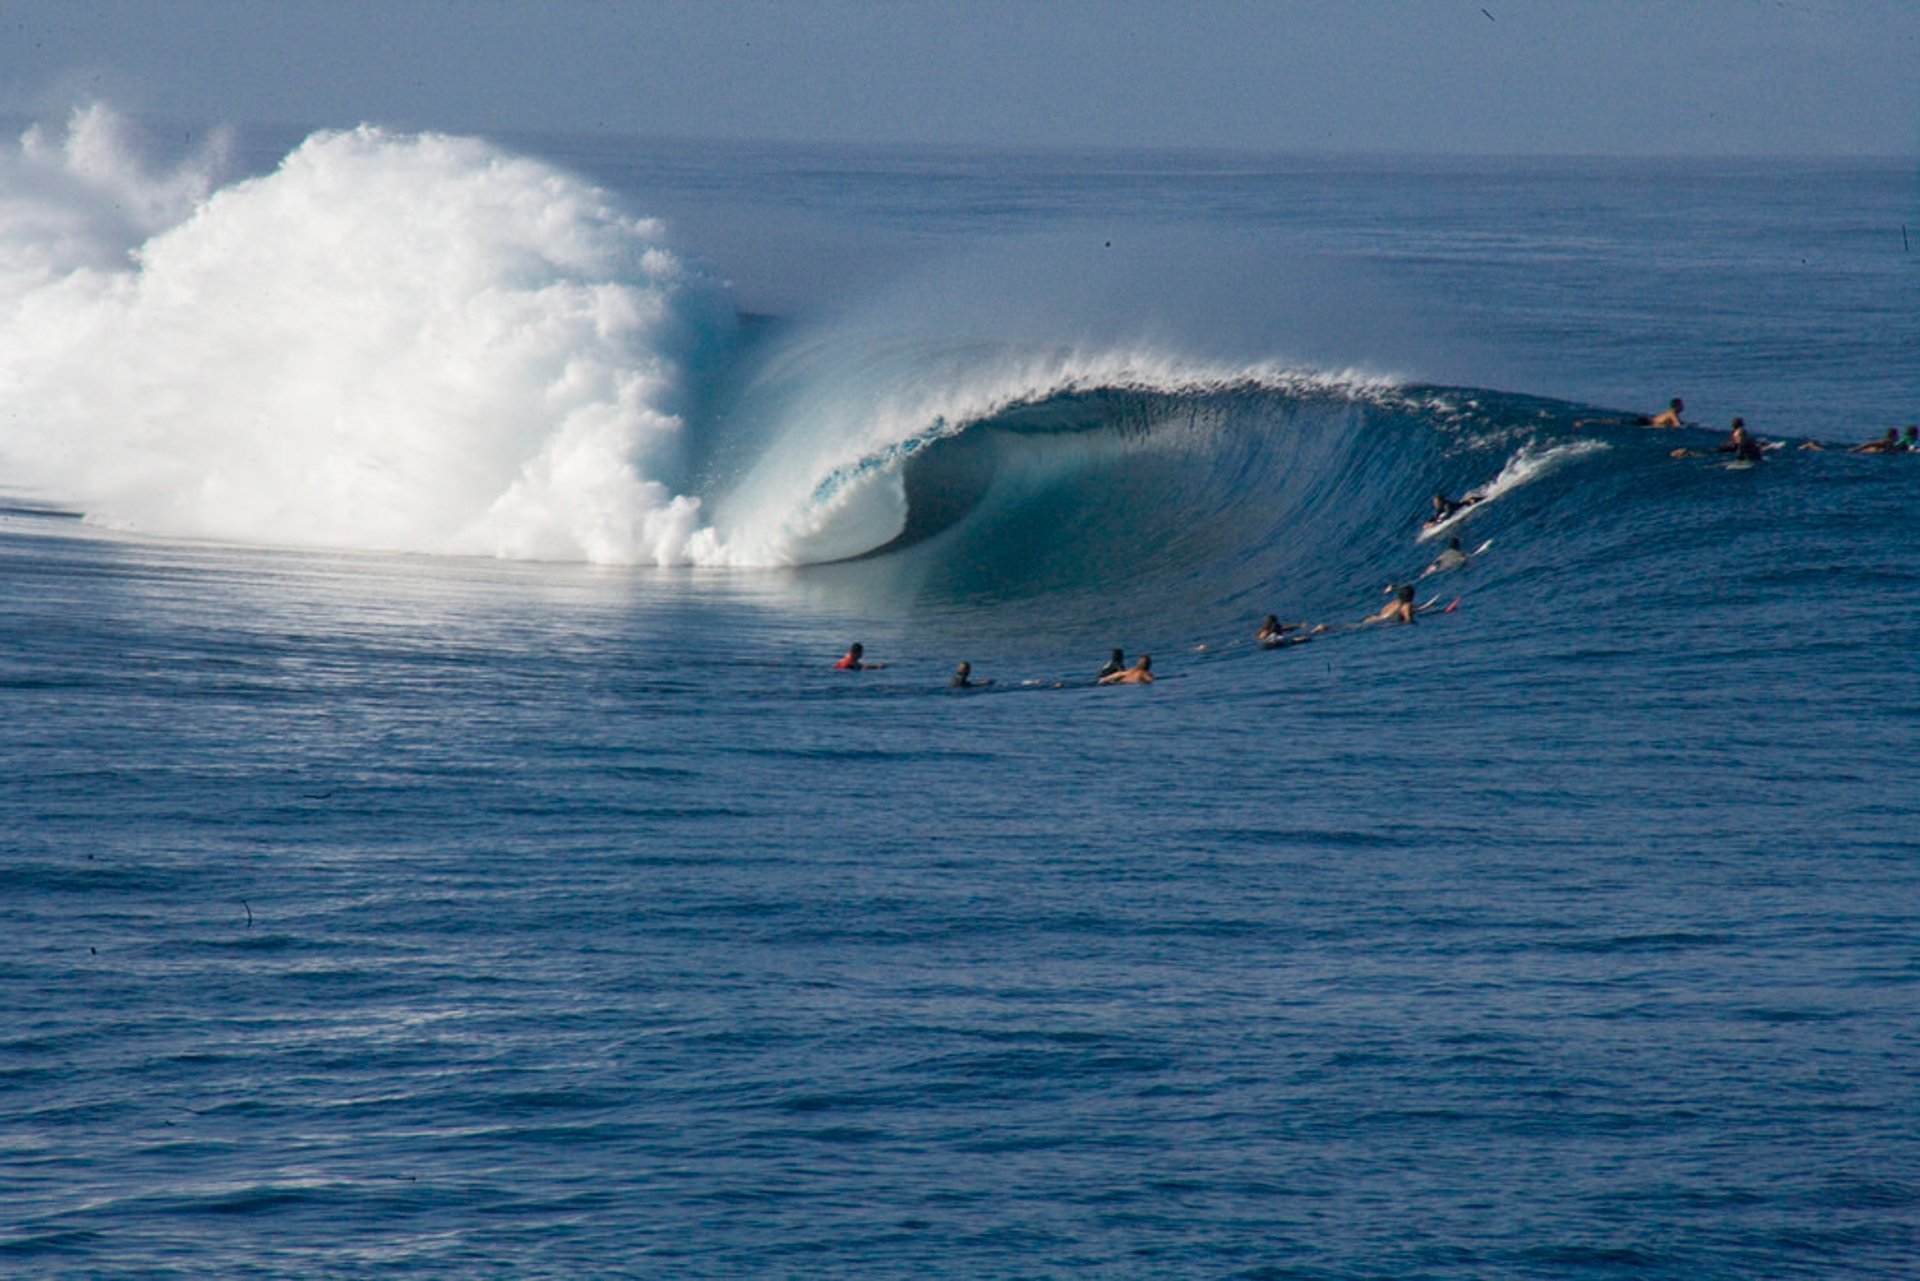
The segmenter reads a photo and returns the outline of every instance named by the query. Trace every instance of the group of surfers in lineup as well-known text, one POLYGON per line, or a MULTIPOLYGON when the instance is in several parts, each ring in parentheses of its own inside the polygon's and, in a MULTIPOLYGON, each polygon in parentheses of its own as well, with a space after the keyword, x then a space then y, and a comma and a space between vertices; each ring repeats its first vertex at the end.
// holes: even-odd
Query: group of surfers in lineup
MULTIPOLYGON (((1337 629, 1337 625, 1322 624, 1282 623, 1275 614, 1267 614, 1253 639, 1263 648, 1277 648, 1301 643, 1337 629)), ((1107 661, 1095 675, 1095 685, 1151 684, 1155 681, 1150 654, 1140 654, 1132 664, 1127 664, 1122 648, 1113 648, 1107 661)), ((1358 626, 1377 624, 1412 624, 1423 607, 1415 604, 1415 589, 1411 584, 1389 585, 1390 601, 1379 610, 1353 625, 1358 626)), ((854 642, 833 666, 836 671, 868 671, 884 669, 885 664, 867 661, 862 642, 854 642)), ((1470 561, 1456 536, 1421 576, 1465 566, 1470 561)), ((969 661, 959 662, 948 684, 955 689, 983 688, 994 683, 991 679, 974 680, 969 661)))
MULTIPOLYGON (((1305 642, 1317 636, 1337 629, 1329 624, 1282 623, 1275 614, 1268 614, 1253 638, 1262 648, 1278 648, 1305 642)), ((1150 654, 1140 654, 1131 665, 1126 662, 1123 649, 1113 648, 1106 663, 1096 672, 1095 685, 1151 684, 1155 681, 1150 654)), ((1422 607, 1415 605, 1415 589, 1409 583, 1389 587, 1390 600, 1381 609, 1354 625, 1391 624, 1413 624, 1422 607)), ((886 664, 867 661, 863 644, 855 641, 833 666, 840 671, 870 671, 883 669, 886 664)), ((1469 559, 1455 537, 1425 573, 1432 573, 1465 565, 1469 559)), ((955 689, 983 688, 994 683, 991 679, 974 680, 969 661, 959 662, 948 684, 955 689)))
MULTIPOLYGON (((1889 427, 1881 437, 1848 447, 1846 452, 1863 454, 1920 452, 1920 425, 1908 424, 1903 435, 1897 428, 1889 427)), ((1764 457, 1765 443, 1748 434, 1742 417, 1734 417, 1728 437, 1711 453, 1732 455, 1734 461, 1757 462, 1764 457)), ((1677 397, 1670 400, 1668 408, 1657 415, 1637 419, 1638 425, 1655 428, 1675 428, 1695 426, 1683 420, 1684 402, 1677 397)), ((1802 451, 1826 451, 1830 446, 1814 439, 1808 439, 1796 447, 1802 451)), ((1682 447, 1671 451, 1671 456, 1677 458, 1700 456, 1703 452, 1682 447)))
MULTIPOLYGON (((1326 624, 1283 623, 1274 615, 1267 615, 1253 638, 1262 648, 1277 648, 1302 643, 1335 629, 1326 624)), ((1670 455, 1677 458, 1700 456, 1706 452, 1731 455, 1736 462, 1758 462, 1764 455, 1765 444, 1747 432, 1743 418, 1734 417, 1727 438, 1711 452, 1677 447, 1670 455)), ((1142 654, 1129 666, 1121 649, 1115 648, 1094 679, 1098 685, 1151 684, 1154 680, 1151 655, 1142 654)), ((1384 606, 1355 625, 1412 624, 1425 606, 1415 605, 1415 588, 1409 583, 1388 586, 1391 598, 1384 606)), ((1904 435, 1890 426, 1882 437, 1849 447, 1851 453, 1920 453, 1920 426, 1907 425, 1904 435)), ((1469 493, 1457 499, 1436 491, 1426 529, 1433 530, 1466 509, 1486 499, 1486 494, 1469 493)), ((1471 558, 1454 536, 1444 549, 1422 573, 1421 578, 1466 566, 1471 558)), ((1626 421, 1649 428, 1677 428, 1695 426, 1683 420, 1684 402, 1676 396, 1660 414, 1626 421)), ((885 664, 866 661, 863 645, 856 641, 834 665, 835 670, 880 670, 885 664)), ((974 680, 969 661, 959 662, 948 684, 955 689, 970 689, 993 685, 993 680, 974 680)), ((1797 447, 1802 450, 1822 451, 1829 447, 1811 438, 1797 447)))

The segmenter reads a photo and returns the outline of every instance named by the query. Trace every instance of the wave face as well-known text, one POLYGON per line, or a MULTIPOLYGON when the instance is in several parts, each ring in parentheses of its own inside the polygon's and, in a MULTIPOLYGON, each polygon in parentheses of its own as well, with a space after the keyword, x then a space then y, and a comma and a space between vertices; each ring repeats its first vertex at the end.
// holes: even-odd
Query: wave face
POLYGON ((1207 609, 1264 606, 1274 581, 1311 600, 1404 549, 1426 492, 1495 482, 1496 499, 1582 453, 1573 407, 1512 396, 1411 386, 1354 373, 1198 359, 1155 343, 1054 344, 963 339, 920 316, 910 326, 742 324, 730 289, 668 244, 664 228, 583 179, 475 140, 360 130, 311 136, 270 173, 221 184, 228 161, 220 142, 158 174, 143 163, 125 125, 99 108, 77 114, 61 134, 35 128, 4 161, 0 277, 7 299, 0 379, 12 408, 0 432, 9 484, 80 506, 92 520, 153 533, 247 542, 657 565, 792 566, 855 561, 943 596, 1004 597, 1071 591, 1130 594, 1207 609))
MULTIPOLYGON (((952 395, 950 408, 925 403, 909 414, 891 403, 837 421, 887 423, 866 433, 872 442, 812 454, 780 441, 716 508, 732 546, 790 562, 857 561, 865 577, 893 579, 926 598, 966 602, 1084 595, 1065 615, 1090 618, 1136 608, 1197 618, 1240 619, 1276 608, 1322 609, 1351 604, 1354 583, 1386 572, 1412 574, 1438 550, 1415 548, 1431 492, 1484 494, 1461 533, 1482 538, 1508 513, 1552 503, 1557 479, 1609 450, 1580 423, 1581 407, 1531 397, 1262 368, 1146 367, 1137 359, 1061 356, 1051 369, 1009 377, 993 394, 952 395)), ((814 413, 800 413, 798 435, 818 447, 814 413)), ((835 379, 847 401, 870 401, 860 385, 835 379)), ((917 368, 941 365, 921 352, 917 368)))

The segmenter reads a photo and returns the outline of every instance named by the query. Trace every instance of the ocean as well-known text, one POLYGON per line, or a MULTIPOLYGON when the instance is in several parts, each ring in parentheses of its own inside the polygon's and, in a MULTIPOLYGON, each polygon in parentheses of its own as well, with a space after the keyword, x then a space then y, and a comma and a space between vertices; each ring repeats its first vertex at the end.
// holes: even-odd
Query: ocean
POLYGON ((0 1273, 28 1276, 1920 1278, 1919 458, 1846 449, 1920 417, 1920 187, 1913 162, 1396 158, 705 145, 622 139, 145 131, 101 108, 27 131, 0 168, 0 1273), (1744 469, 1713 453, 1735 415, 1776 449, 1744 469), (1152 658, 1151 686, 1095 685, 1112 648, 1152 658), (1407 582, 1424 608, 1414 625, 1360 624, 1407 582), (1437 537, 1422 529, 1434 494, 1486 496, 1437 537), (1308 641, 1266 650, 1253 633, 1271 612, 1308 641), (1693 428, 1637 425, 1678 395, 1693 428), (1427 573, 1451 536, 1470 562, 1427 573), (833 670, 856 640, 873 669, 833 670))

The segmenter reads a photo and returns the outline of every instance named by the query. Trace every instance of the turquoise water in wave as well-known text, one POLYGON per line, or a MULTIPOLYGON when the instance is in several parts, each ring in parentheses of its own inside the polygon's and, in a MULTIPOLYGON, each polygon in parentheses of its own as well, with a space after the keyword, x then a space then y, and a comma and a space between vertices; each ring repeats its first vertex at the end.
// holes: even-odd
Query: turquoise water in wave
POLYGON ((1858 441, 1920 414, 1912 167, 1269 162, 1250 158, 719 151, 547 141, 546 153, 620 192, 729 277, 750 322, 690 418, 678 480, 721 508, 764 444, 843 390, 978 370, 971 344, 1115 341, 1146 316, 1161 347, 1399 377, 1188 385, 1163 372, 1080 396, 1037 382, 936 426, 904 457, 872 439, 821 464, 843 490, 895 476, 921 515, 888 551, 825 566, 672 568, 179 540, 74 517, 87 503, 40 486, 0 516, 0 1272, 36 1275, 1891 1277, 1920 1275, 1920 807, 1907 780, 1920 736, 1919 459, 1797 450, 1799 440, 1858 441), (1439 550, 1416 538, 1428 495, 1513 480, 1457 527, 1476 564, 1420 583, 1456 611, 1268 653, 1250 644, 1260 615, 1351 622, 1439 550), (1734 413, 1788 446, 1748 472, 1667 454, 1718 439, 1599 422, 1678 395, 1715 429, 1734 413), (1154 654, 1154 687, 1098 690, 1086 682, 1111 645, 1154 654), (954 278, 1031 307, 998 328, 944 311, 954 278), (1125 279, 1070 290, 1088 229, 1125 279), (872 326, 931 338, 847 356, 872 326), (827 670, 855 637, 884 670, 827 670), (992 687, 947 689, 960 658, 992 687))

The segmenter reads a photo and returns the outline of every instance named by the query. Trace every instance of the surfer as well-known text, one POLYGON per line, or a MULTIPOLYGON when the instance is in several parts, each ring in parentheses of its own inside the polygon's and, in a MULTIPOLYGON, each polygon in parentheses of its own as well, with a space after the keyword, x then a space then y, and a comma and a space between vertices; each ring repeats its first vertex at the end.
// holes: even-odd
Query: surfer
POLYGON ((1676 396, 1670 400, 1667 410, 1649 419, 1643 420, 1645 426, 1655 428, 1678 428, 1684 426, 1681 416, 1684 409, 1683 401, 1676 396))
POLYGON ((1411 624, 1415 622, 1414 590, 1411 585, 1402 585, 1398 590, 1392 600, 1378 612, 1362 621, 1367 624, 1392 622, 1396 623, 1411 624))
POLYGON ((1715 453, 1731 454, 1736 462, 1760 462, 1763 456, 1762 445, 1747 433, 1743 418, 1737 417, 1732 420, 1730 435, 1716 448, 1715 453))
POLYGON ((992 684, 992 680, 976 681, 971 680, 971 670, 970 663, 962 660, 957 666, 950 682, 950 687, 962 689, 971 688, 981 688, 992 684))
POLYGON ((1422 573, 1423 577, 1464 567, 1470 563, 1470 556, 1462 549, 1459 537, 1455 536, 1449 539, 1447 546, 1422 573))
POLYGON ((1288 637, 1288 633, 1299 630, 1304 624, 1283 624, 1278 620, 1276 615, 1270 614, 1265 617, 1255 638, 1258 643, 1269 648, 1304 640, 1306 637, 1288 637))
POLYGON ((1850 447, 1849 453, 1878 453, 1901 452, 1903 448, 1897 428, 1889 427, 1881 438, 1850 447))
POLYGON ((1124 670, 1126 666, 1122 649, 1115 648, 1111 650, 1110 657, 1104 666, 1098 671, 1096 679, 1102 681, 1111 676, 1124 670))
POLYGON ((884 664, 865 662, 863 658, 864 652, 862 644, 854 641, 845 655, 834 664, 834 670, 849 670, 854 671, 883 669, 884 664))
POLYGON ((1908 452, 1920 452, 1920 425, 1909 424, 1906 428, 1903 440, 1903 449, 1908 452))
POLYGON ((1133 666, 1104 675, 1097 681, 1100 685, 1153 683, 1154 677, 1151 671, 1151 656, 1143 654, 1133 666))
POLYGON ((1459 500, 1451 500, 1442 492, 1436 492, 1432 497, 1433 515, 1425 523, 1428 528, 1436 526, 1462 511, 1482 501, 1485 495, 1470 493, 1466 494, 1459 500))

